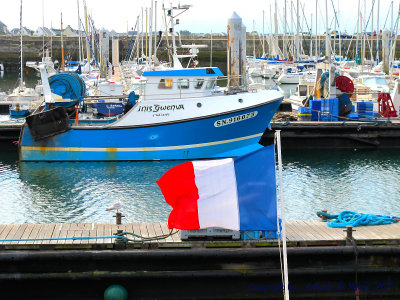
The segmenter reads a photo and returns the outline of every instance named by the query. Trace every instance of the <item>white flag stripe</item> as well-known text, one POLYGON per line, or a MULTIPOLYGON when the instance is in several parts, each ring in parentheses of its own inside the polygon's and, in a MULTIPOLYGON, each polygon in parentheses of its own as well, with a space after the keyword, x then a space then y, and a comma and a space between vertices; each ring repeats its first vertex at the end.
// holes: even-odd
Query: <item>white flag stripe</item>
POLYGON ((234 163, 232 157, 227 159, 203 161, 194 161, 193 164, 195 176, 195 182, 198 189, 199 196, 198 205, 198 212, 200 228, 215 227, 220 227, 228 229, 237 230, 240 228, 239 219, 238 201, 234 163))

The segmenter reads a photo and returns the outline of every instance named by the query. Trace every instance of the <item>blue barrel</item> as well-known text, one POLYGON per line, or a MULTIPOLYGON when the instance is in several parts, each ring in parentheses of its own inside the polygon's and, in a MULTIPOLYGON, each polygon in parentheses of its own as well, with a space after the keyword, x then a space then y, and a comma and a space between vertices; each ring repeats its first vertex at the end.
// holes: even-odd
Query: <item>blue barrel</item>
POLYGON ((311 120, 314 121, 319 121, 319 115, 321 111, 321 100, 310 100, 309 102, 309 106, 311 110, 311 120))

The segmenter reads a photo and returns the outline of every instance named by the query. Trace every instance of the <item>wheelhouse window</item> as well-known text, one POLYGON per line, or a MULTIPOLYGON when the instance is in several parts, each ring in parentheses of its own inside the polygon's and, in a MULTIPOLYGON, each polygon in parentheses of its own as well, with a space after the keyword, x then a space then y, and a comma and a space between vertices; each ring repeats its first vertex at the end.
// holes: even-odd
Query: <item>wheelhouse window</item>
POLYGON ((215 80, 213 79, 207 81, 206 89, 210 89, 214 86, 215 80))
POLYGON ((178 79, 178 88, 181 89, 188 89, 189 87, 189 79, 178 79))
POLYGON ((203 85, 204 81, 204 79, 197 79, 194 83, 195 90, 196 89, 201 89, 203 85))
POLYGON ((173 85, 172 79, 161 79, 158 85, 158 88, 163 89, 171 89, 173 85))

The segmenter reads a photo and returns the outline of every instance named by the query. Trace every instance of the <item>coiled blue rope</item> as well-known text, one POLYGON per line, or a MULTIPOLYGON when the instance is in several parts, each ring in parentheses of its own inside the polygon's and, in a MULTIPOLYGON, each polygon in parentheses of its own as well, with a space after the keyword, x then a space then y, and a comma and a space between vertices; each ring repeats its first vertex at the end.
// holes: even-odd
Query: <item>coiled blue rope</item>
POLYGON ((49 80, 50 87, 53 93, 59 95, 64 99, 68 99, 75 100, 63 105, 68 107, 74 105, 78 101, 82 100, 86 93, 86 86, 83 80, 80 75, 73 72, 63 72, 50 77, 49 80))
POLYGON ((343 211, 337 215, 332 215, 318 210, 317 215, 320 217, 324 216, 328 219, 327 224, 329 227, 336 228, 345 228, 348 226, 357 227, 361 226, 382 225, 388 224, 397 223, 399 219, 398 217, 385 216, 372 214, 368 214, 358 213, 350 211, 343 211))

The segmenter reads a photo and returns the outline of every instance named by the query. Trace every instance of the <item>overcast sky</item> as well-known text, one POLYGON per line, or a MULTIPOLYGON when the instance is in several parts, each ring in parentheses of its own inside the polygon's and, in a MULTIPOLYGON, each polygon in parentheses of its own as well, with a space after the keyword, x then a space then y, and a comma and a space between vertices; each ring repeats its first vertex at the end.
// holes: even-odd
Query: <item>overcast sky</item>
MULTIPOLYGON (((161 10, 162 5, 170 6, 171 1, 175 6, 179 3, 194 5, 188 11, 181 15, 178 30, 187 30, 198 33, 221 32, 226 32, 227 19, 231 16, 234 10, 241 17, 248 31, 256 30, 261 33, 263 29, 263 9, 265 16, 265 33, 270 32, 270 6, 273 14, 275 0, 204 0, 166 1, 158 0, 157 23, 158 29, 163 29, 162 25, 161 10)), ((135 25, 136 19, 142 8, 151 7, 151 0, 87 0, 88 11, 92 14, 96 27, 123 32, 135 25)), ((23 0, 23 25, 35 31, 43 23, 42 11, 42 2, 44 6, 44 26, 49 27, 60 28, 60 15, 63 14, 63 26, 71 25, 75 30, 78 26, 77 0, 23 0)), ((339 20, 342 31, 354 32, 357 20, 357 10, 359 0, 328 0, 328 13, 330 21, 334 18, 333 2, 337 11, 339 7, 339 20)), ((7 25, 9 30, 19 26, 20 0, 0 0, 0 20, 7 25)), ((313 28, 315 28, 315 0, 303 0, 305 15, 310 26, 311 13, 313 17, 313 28)), ((318 32, 325 31, 325 0, 319 0, 318 17, 318 32)), ((380 28, 382 28, 389 10, 391 0, 380 0, 380 28)), ((282 27, 284 0, 277 0, 280 17, 277 18, 281 29, 282 27)), ((398 14, 399 0, 394 0, 394 23, 398 14)), ((369 16, 373 0, 366 0, 367 16, 369 16)), ((378 0, 375 0, 374 21, 376 30, 378 0)), ((288 14, 287 23, 291 25, 289 6, 291 1, 287 0, 288 6, 288 14)), ((83 20, 83 0, 79 0, 81 17, 83 20)), ((303 16, 301 8, 301 21, 304 26, 304 31, 308 31, 303 16)), ((390 28, 390 15, 386 27, 390 28)), ((296 8, 296 0, 292 1, 296 8)), ((365 13, 362 7, 360 12, 365 13)), ((362 5, 365 0, 360 0, 362 5)), ((367 31, 370 31, 370 24, 367 31)))

